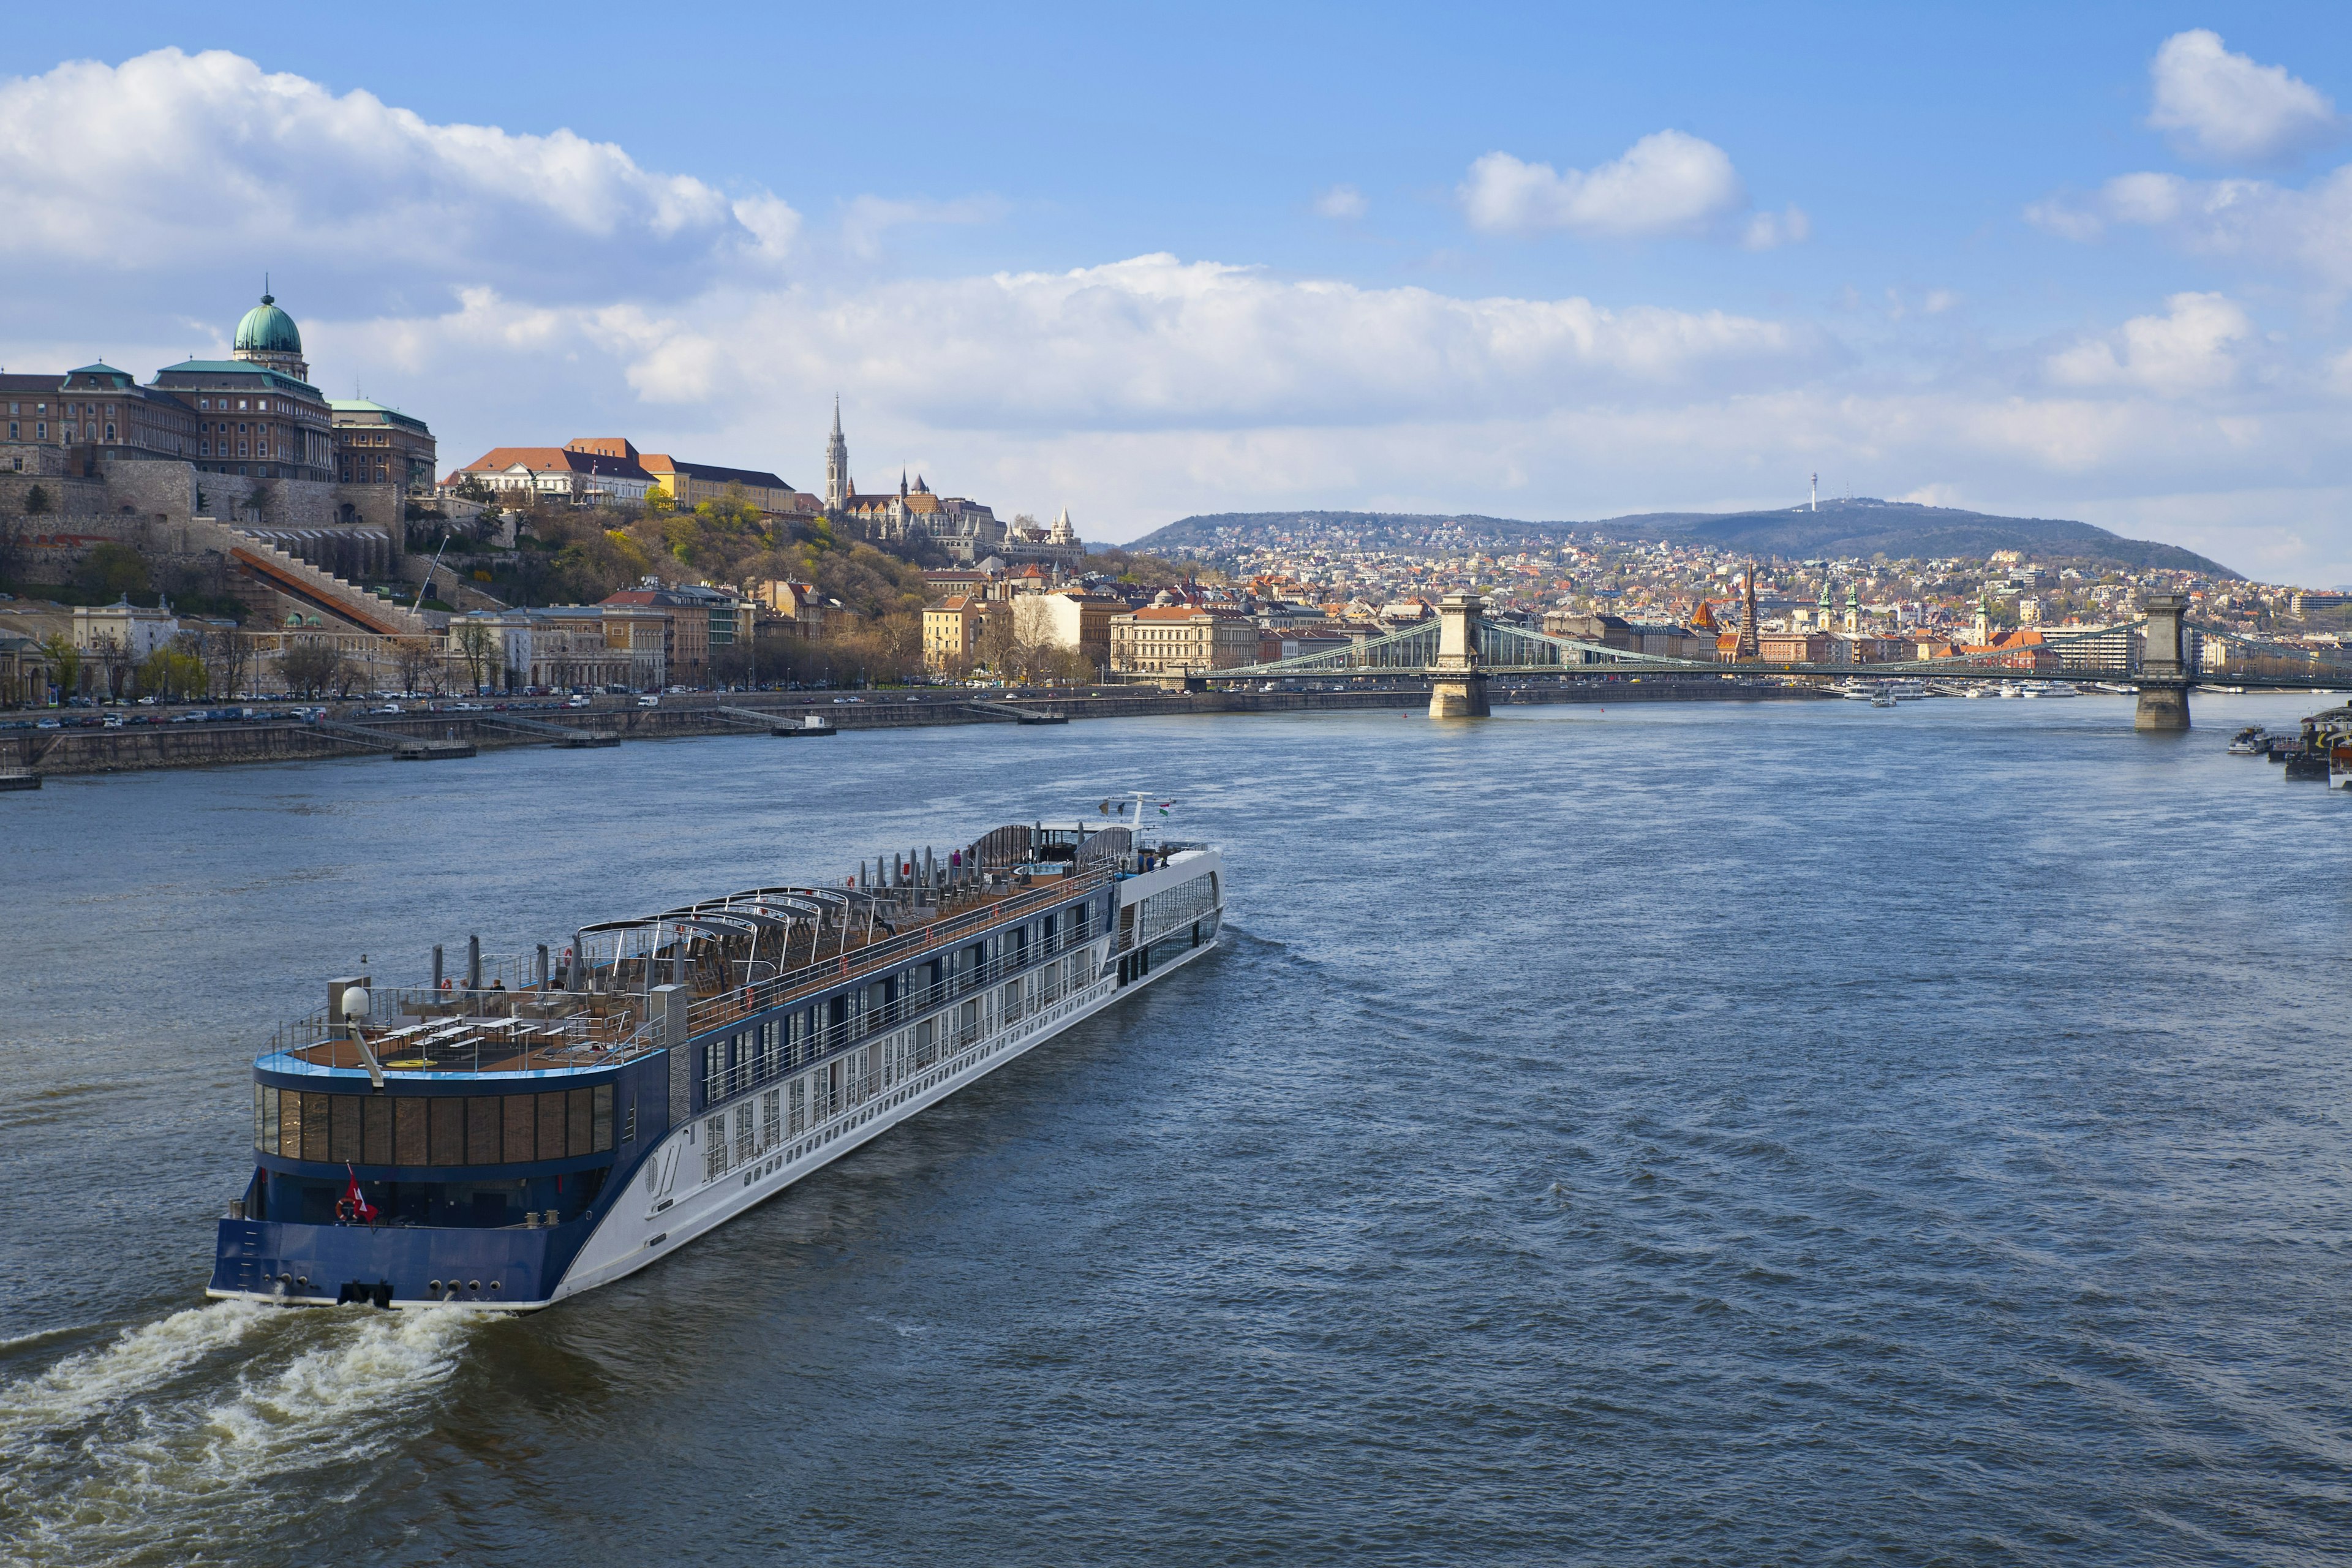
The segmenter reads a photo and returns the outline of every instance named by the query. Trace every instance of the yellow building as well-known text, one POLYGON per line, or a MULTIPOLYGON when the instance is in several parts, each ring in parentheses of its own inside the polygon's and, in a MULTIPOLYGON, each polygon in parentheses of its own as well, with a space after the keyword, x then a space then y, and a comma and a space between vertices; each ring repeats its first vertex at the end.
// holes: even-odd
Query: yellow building
POLYGON ((923 648, 925 668, 933 673, 955 675, 967 671, 978 657, 981 641, 992 614, 1002 613, 1003 605, 974 595, 959 595, 925 608, 923 618, 923 648))
POLYGON ((807 639, 820 637, 849 613, 839 599, 822 595, 813 584, 779 579, 761 581, 751 585, 751 601, 789 624, 787 634, 807 639))
POLYGON ((577 437, 568 443, 563 450, 625 464, 653 486, 666 491, 678 510, 689 510, 705 502, 724 500, 731 490, 739 490, 748 503, 770 518, 814 517, 823 510, 816 497, 797 491, 772 471, 743 469, 677 459, 667 454, 641 453, 625 437, 577 437))

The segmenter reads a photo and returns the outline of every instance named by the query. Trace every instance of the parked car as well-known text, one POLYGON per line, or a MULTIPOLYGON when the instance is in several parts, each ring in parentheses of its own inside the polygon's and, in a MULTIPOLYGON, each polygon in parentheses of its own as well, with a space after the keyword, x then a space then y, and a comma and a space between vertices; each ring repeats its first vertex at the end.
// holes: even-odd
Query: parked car
POLYGON ((658 695, 642 695, 636 698, 636 705, 641 708, 650 709, 657 707, 660 700, 658 695))
POLYGON ((584 695, 575 695, 567 699, 562 706, 570 709, 584 709, 593 706, 592 699, 584 695))

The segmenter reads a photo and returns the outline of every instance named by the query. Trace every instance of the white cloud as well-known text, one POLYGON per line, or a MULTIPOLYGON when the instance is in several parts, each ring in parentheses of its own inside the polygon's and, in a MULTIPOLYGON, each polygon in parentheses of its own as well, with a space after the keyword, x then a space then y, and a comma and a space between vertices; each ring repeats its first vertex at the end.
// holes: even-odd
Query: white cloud
POLYGON ((1471 226, 1490 233, 1523 233, 1555 228, 1594 237, 1622 238, 1704 233, 1747 205, 1747 195, 1727 155, 1713 142, 1667 129, 1643 137, 1618 159, 1588 171, 1559 170, 1497 151, 1476 159, 1457 193, 1471 226))
POLYGON ((1339 221, 1353 221, 1361 219, 1368 212, 1368 201, 1358 188, 1350 184, 1336 184, 1318 194, 1313 204, 1313 209, 1318 216, 1339 221))
POLYGON ((2100 238, 2114 226, 2149 227, 2191 253, 2242 260, 2255 267, 2299 274, 2332 290, 2352 289, 2352 165, 2347 165, 2298 188, 2258 179, 2193 180, 2168 174, 2139 173, 2116 177, 2088 197, 2054 196, 2027 208, 2028 220, 2062 237, 2085 242, 2100 238))
POLYGON ((1943 289, 1936 289, 1928 291, 1923 300, 1922 309, 1925 313, 1931 316, 1944 314, 1958 307, 1963 301, 1962 296, 1953 290, 1943 289))
POLYGON ((2028 205, 2021 213, 2028 223, 2057 237, 2079 243, 2091 243, 2104 237, 2106 224, 2096 209, 2096 202, 2085 205, 2070 195, 2056 195, 2028 205))
POLYGON ((2176 144, 2193 155, 2221 162, 2266 162, 2298 153, 2334 137, 2341 128, 2333 101, 2279 66, 2259 66, 2250 57, 2228 52, 2219 34, 2198 28, 2166 38, 2151 63, 2153 99, 2148 125, 2172 133, 2176 144))
POLYGON ((892 228, 919 225, 976 225, 999 221, 1006 213, 1006 205, 997 197, 982 195, 943 201, 922 197, 897 199, 861 195, 851 202, 842 222, 843 243, 852 255, 869 259, 880 254, 885 237, 892 228))
POLYGON ((382 274, 472 272, 550 290, 601 290, 744 262, 770 267, 790 251, 798 217, 784 202, 762 191, 734 200, 699 179, 644 170, 619 147, 571 133, 518 134, 486 126, 433 123, 358 89, 339 97, 300 76, 269 73, 234 53, 165 48, 112 66, 83 60, 0 84, 0 257, 34 256, 107 270, 135 268, 163 258, 244 258, 252 272, 273 261, 282 275, 310 264, 382 274))
MULTIPOLYGON (((1419 289, 1364 289, 1334 281, 1280 279, 1257 269, 1153 255, 1075 271, 883 281, 832 296, 803 289, 721 291, 660 311, 572 310, 571 335, 613 358, 647 402, 688 404, 717 396, 770 395, 803 384, 846 384, 933 428, 1030 433, 1045 428, 1224 427, 1264 422, 1341 425, 1570 406, 1595 395, 1634 401, 1685 395, 1689 388, 1770 384, 1824 353, 1815 334, 1759 318, 1642 307, 1610 310, 1585 300, 1458 299, 1419 289)), ((409 322, 405 331, 482 344, 542 334, 545 309, 470 292, 457 312, 409 322)))
POLYGON ((1811 236, 1811 220, 1803 211, 1792 204, 1779 214, 1765 212, 1753 215, 1742 231, 1741 243, 1744 248, 1759 251, 1775 248, 1783 244, 1801 243, 1811 236))
POLYGON ((2167 299, 2168 314, 2134 317, 2112 336, 2086 340, 2049 357, 2044 366, 2052 382, 2073 387, 2126 387, 2171 398, 2226 389, 2237 381, 2241 370, 2239 347, 2255 335, 2252 323, 2242 307, 2219 293, 2183 292, 2167 299))

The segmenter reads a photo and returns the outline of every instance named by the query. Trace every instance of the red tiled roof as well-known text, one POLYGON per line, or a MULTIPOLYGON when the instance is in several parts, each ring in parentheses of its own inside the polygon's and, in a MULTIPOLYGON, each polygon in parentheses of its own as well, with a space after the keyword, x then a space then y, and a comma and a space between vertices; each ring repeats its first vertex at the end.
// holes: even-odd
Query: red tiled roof
POLYGON ((561 447, 498 447, 461 469, 457 474, 502 472, 519 466, 534 472, 570 472, 608 477, 650 479, 638 465, 626 459, 561 447))

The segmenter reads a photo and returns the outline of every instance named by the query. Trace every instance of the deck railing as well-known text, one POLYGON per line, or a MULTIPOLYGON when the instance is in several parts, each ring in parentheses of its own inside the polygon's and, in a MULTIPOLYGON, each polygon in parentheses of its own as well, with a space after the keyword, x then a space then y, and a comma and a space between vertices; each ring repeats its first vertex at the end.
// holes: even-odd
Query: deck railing
MULTIPOLYGON (((479 1066, 478 1047, 488 1045, 509 1061, 522 1052, 454 1027, 464 1020, 486 1026, 523 1019, 539 1034, 528 1055, 572 1058, 554 1065, 611 1064, 667 1045, 635 991, 569 991, 528 984, 504 990, 455 985, 372 988, 367 1025, 371 1044, 381 1043, 393 1020, 447 1020, 451 1037, 431 1041, 425 1053, 440 1071, 479 1066)), ((714 1033, 730 1023, 858 978, 889 971, 962 945, 1110 885, 1131 871, 1131 858, 1085 866, 999 899, 763 981, 701 996, 688 1007, 688 1036, 714 1033)), ((1105 918, 1024 949, 949 974, 919 994, 893 998, 885 1007, 812 1032, 788 1049, 798 1064, 816 1060, 863 1037, 1116 931, 1115 919, 1105 918)), ((341 1039, 343 1025, 323 1009, 280 1024, 270 1037, 270 1052, 286 1055, 341 1039)), ((1197 846, 1160 845, 1160 854, 1197 846)), ((404 1043, 394 1040, 389 1047, 398 1060, 404 1043)))
POLYGON ((911 931, 751 985, 738 987, 693 1003, 688 1015, 690 1036, 714 1031, 733 1021, 866 974, 898 967, 932 952, 954 947, 1001 927, 1016 924, 1056 904, 1108 885, 1112 874, 1105 868, 1055 878, 1042 885, 974 910, 932 921, 911 931))
MULTIPOLYGON (((705 1103, 715 1104, 828 1058, 863 1039, 892 1030, 965 996, 977 998, 990 987, 1103 940, 1107 930, 1091 926, 1085 931, 1061 931, 1050 944, 1040 941, 1019 953, 1003 954, 969 969, 944 975, 940 982, 890 999, 882 1008, 810 1031, 798 1039, 782 1038, 772 1050, 753 1050, 749 1059, 704 1075, 705 1103)), ((977 1015, 968 1025, 952 1014, 941 1020, 941 1036, 952 1033, 962 1045, 977 1037, 982 1026, 977 1015)))

